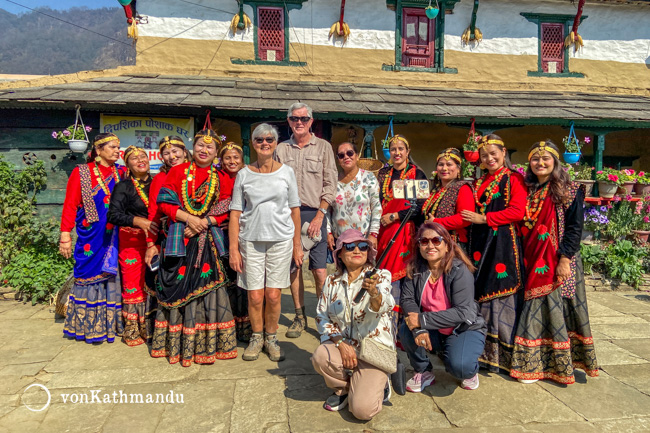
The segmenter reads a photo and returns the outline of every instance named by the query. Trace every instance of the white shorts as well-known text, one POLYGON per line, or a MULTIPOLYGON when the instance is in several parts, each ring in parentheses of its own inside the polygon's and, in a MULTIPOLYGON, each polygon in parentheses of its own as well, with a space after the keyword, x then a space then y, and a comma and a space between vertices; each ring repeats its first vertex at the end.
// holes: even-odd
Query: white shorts
POLYGON ((264 241, 249 242, 240 238, 240 253, 242 257, 244 273, 238 273, 238 286, 246 290, 258 290, 266 288, 264 287, 282 289, 290 286, 290 266, 293 250, 293 239, 278 242, 264 241))

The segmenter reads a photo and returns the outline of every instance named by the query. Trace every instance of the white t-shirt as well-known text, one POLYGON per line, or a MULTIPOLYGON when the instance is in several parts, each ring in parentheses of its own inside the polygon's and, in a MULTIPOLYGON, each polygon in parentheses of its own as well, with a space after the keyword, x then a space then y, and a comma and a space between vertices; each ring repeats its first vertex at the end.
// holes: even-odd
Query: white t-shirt
POLYGON ((251 242, 262 241, 285 241, 293 238, 295 229, 291 216, 291 208, 299 207, 301 203, 299 198, 296 178, 293 169, 284 163, 277 171, 270 173, 255 173, 246 166, 238 172, 234 186, 230 209, 242 212, 240 219, 240 238, 251 242))

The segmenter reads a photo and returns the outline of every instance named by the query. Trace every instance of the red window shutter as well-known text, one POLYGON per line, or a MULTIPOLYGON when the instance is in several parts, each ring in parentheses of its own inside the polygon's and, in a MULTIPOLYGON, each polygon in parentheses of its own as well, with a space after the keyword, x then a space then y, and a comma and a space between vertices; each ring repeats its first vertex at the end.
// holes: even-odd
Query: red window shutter
POLYGON ((285 59, 285 42, 284 19, 284 9, 275 7, 258 7, 258 46, 259 56, 261 60, 277 61, 281 61, 285 59))
POLYGON ((560 23, 541 23, 541 33, 542 37, 541 44, 541 62, 543 72, 549 72, 549 62, 556 62, 556 67, 555 71, 558 73, 563 72, 564 68, 564 56, 565 52, 564 45, 564 24, 560 23))
POLYGON ((430 68, 434 67, 435 37, 435 20, 431 20, 426 16, 424 8, 402 8, 402 66, 409 67, 417 67, 430 68))

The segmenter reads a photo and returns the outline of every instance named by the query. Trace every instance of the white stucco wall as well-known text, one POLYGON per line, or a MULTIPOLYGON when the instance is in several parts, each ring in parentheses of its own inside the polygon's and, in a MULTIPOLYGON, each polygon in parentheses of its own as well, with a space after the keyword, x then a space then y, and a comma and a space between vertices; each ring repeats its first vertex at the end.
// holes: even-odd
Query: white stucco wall
MULTIPOLYGON (((533 12, 574 15, 577 7, 566 0, 543 2, 496 0, 481 3, 478 13, 477 25, 485 35, 482 43, 463 46, 459 37, 470 22, 473 2, 464 0, 456 4, 452 14, 446 16, 445 50, 450 50, 494 54, 538 55, 537 26, 521 16, 519 12, 533 12)), ((589 17, 581 24, 579 31, 585 41, 585 47, 576 53, 571 50, 572 57, 594 60, 607 60, 630 63, 650 63, 650 6, 638 6, 587 3, 583 13, 589 17)), ((253 29, 231 35, 228 23, 238 8, 233 0, 193 0, 194 5, 173 0, 138 0, 138 12, 149 17, 149 23, 139 26, 140 36, 210 40, 227 40, 253 42, 253 29)), ((352 29, 345 48, 392 50, 395 46, 395 13, 387 8, 384 0, 347 1, 344 19, 352 29)), ((342 45, 340 38, 328 39, 329 27, 339 18, 340 0, 310 0, 300 9, 291 10, 289 16, 289 41, 323 46, 342 45)), ((246 5, 243 10, 253 19, 253 9, 246 5)))

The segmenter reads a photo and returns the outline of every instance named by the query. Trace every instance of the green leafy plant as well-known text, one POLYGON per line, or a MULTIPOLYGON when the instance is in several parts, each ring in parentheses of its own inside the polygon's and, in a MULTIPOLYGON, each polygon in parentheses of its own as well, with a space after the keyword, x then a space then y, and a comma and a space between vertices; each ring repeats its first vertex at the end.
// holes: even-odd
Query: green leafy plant
POLYGON ((592 175, 594 168, 589 165, 585 164, 580 164, 580 165, 573 169, 574 177, 574 179, 579 180, 592 180, 592 175))
POLYGON ((478 147, 478 144, 482 137, 478 134, 474 133, 470 133, 466 142, 463 146, 463 150, 466 151, 477 151, 478 147))
POLYGON ((55 139, 59 141, 64 144, 68 144, 68 140, 85 140, 88 138, 84 132, 84 128, 86 133, 91 131, 93 129, 89 126, 84 126, 78 125, 75 130, 75 125, 72 125, 60 131, 53 131, 51 135, 55 139))
POLYGON ((36 215, 36 193, 45 187, 47 178, 42 160, 19 171, 0 156, 0 285, 12 287, 21 294, 24 301, 39 302, 48 301, 51 295, 63 284, 73 267, 73 261, 65 259, 58 254, 58 225, 53 221, 41 221, 36 215))
POLYGON ((635 170, 631 169, 622 169, 620 173, 620 177, 622 178, 623 182, 636 182, 638 177, 635 170))
POLYGON ((572 136, 567 136, 563 138, 563 143, 565 147, 565 152, 572 153, 580 153, 580 149, 579 142, 576 137, 572 136))
POLYGON ((643 277, 644 269, 643 260, 648 254, 647 248, 636 246, 629 240, 622 241, 613 243, 607 246, 604 262, 604 267, 607 271, 608 276, 621 279, 621 281, 630 285, 636 288, 643 282, 643 277))
POLYGON ((609 219, 604 231, 605 234, 614 240, 618 240, 630 234, 631 230, 636 228, 639 219, 637 214, 635 214, 635 203, 627 200, 620 200, 618 201, 614 201, 612 207, 608 213, 609 219))
POLYGON ((598 244, 586 244, 582 243, 580 247, 580 254, 582 258, 585 273, 593 274, 594 271, 602 271, 602 265, 604 261, 606 255, 606 251, 598 244))
POLYGON ((465 179, 474 178, 476 169, 475 166, 468 162, 464 160, 463 160, 461 164, 461 177, 465 179))
POLYGON ((646 185, 650 184, 650 173, 646 173, 643 171, 639 171, 637 174, 636 179, 637 183, 641 184, 646 185))
POLYGON ((614 183, 618 185, 623 185, 623 179, 621 176, 621 172, 612 168, 604 168, 601 170, 596 172, 596 180, 599 181, 614 183))

